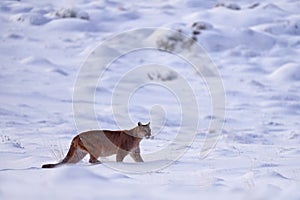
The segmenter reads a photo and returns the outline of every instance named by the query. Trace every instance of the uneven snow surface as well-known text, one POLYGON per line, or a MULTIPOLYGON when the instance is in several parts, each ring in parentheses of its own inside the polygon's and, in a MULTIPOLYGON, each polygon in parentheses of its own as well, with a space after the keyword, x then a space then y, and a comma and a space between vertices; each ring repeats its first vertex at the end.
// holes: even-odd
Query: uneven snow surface
MULTIPOLYGON (((215 0, 118 1, 110 0, 0 0, 0 128, 0 199, 190 199, 300 199, 300 6, 299 0, 258 1, 250 0, 239 1, 215 0), (217 67, 223 82, 226 101, 224 125, 217 144, 206 158, 200 158, 201 148, 208 132, 208 128, 212 115, 211 94, 201 76, 183 59, 168 53, 151 49, 129 53, 115 60, 103 75, 95 90, 89 86, 89 75, 84 79, 87 84, 86 92, 95 92, 95 102, 81 101, 81 105, 92 105, 101 128, 115 130, 120 128, 114 119, 119 120, 123 128, 132 128, 139 121, 151 121, 153 138, 141 141, 141 150, 146 163, 135 163, 127 156, 124 163, 115 163, 115 157, 101 158, 103 165, 90 165, 87 158, 73 166, 64 166, 53 169, 41 169, 42 164, 59 162, 67 152, 72 138, 83 129, 94 129, 98 127, 89 126, 91 119, 83 114, 78 118, 86 127, 76 126, 73 109, 73 91, 81 67, 93 50, 102 42, 121 32, 144 27, 166 27, 194 37, 217 67), (186 80, 196 95, 199 123, 193 143, 185 146, 185 154, 167 167, 168 158, 160 158, 147 161, 147 155, 165 148, 175 137, 181 125, 182 111, 176 95, 182 95, 186 101, 191 99, 179 80, 186 80), (164 166, 164 168, 146 173, 128 173, 117 169, 149 166, 164 166), (133 86, 145 80, 158 82, 167 87, 154 84, 138 88, 128 101, 118 97, 126 95, 133 86), (132 123, 128 123, 123 116, 125 112, 129 113, 132 123), (150 66, 154 64, 168 66, 161 69, 150 66), (172 93, 168 88, 178 88, 178 94, 172 93), (113 95, 116 101, 110 100, 113 95), (121 93, 114 93, 115 89, 121 93)), ((144 40, 152 41, 156 37, 158 47, 172 51, 181 48, 193 54, 192 41, 154 33, 144 40)), ((118 49, 107 46, 104 52, 96 52, 104 56, 118 55, 118 49)), ((126 42, 121 38, 117 46, 126 48, 126 42)), ((211 71, 206 68, 201 73, 211 77, 211 71)))

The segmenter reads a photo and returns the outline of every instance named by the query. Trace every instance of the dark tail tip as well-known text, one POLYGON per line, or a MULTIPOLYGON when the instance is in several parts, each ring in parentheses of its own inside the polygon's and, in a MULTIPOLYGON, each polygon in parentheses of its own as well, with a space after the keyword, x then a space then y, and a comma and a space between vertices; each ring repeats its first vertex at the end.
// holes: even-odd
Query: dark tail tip
POLYGON ((46 164, 41 166, 43 167, 41 168, 53 168, 57 166, 57 164, 46 164))

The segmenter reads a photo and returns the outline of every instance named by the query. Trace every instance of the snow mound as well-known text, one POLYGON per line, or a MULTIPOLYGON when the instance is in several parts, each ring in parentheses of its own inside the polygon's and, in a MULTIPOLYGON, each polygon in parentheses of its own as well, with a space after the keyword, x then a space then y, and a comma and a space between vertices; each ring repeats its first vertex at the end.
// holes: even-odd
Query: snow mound
POLYGON ((274 81, 300 81, 300 65, 296 63, 287 63, 282 66, 274 71, 273 73, 269 75, 269 78, 274 81))
POLYGON ((281 21, 263 25, 258 27, 262 30, 271 34, 277 35, 281 35, 285 34, 290 35, 299 35, 300 33, 300 17, 297 17, 297 18, 282 20, 281 21))
POLYGON ((62 167, 56 175, 56 177, 57 181, 68 182, 70 182, 67 180, 77 181, 88 180, 90 181, 94 179, 106 181, 108 181, 106 177, 94 173, 85 167, 74 165, 76 166, 68 167, 62 167))
POLYGON ((48 18, 43 15, 44 14, 38 13, 22 13, 14 15, 11 18, 12 21, 21 23, 25 23, 27 25, 34 25, 38 26, 43 25, 51 21, 52 20, 48 18))
POLYGON ((265 5, 262 7, 262 9, 270 11, 280 12, 284 12, 284 10, 280 8, 277 4, 271 3, 269 3, 265 5))
POLYGON ((76 18, 65 18, 62 20, 53 20, 46 25, 47 29, 51 31, 60 31, 73 32, 71 31, 78 32, 76 31, 83 32, 93 32, 98 30, 96 25, 92 23, 89 21, 76 18))
POLYGON ((29 57, 28 57, 22 60, 21 61, 22 64, 31 65, 37 65, 46 66, 44 65, 48 66, 51 66, 56 65, 47 59, 42 57, 35 56, 31 56, 29 57))
POLYGON ((123 12, 118 16, 122 19, 122 18, 124 19, 135 20, 141 17, 141 15, 138 11, 134 10, 129 10, 131 11, 123 12))
POLYGON ((60 68, 62 67, 54 63, 48 59, 42 57, 34 56, 30 56, 20 61, 20 63, 29 66, 36 66, 40 68, 41 69, 45 69, 46 72, 51 72, 59 74, 63 76, 68 76, 69 74, 60 68))
POLYGON ((263 51, 268 50, 273 47, 276 42, 276 41, 272 36, 250 29, 244 29, 242 30, 232 30, 216 31, 208 32, 204 34, 199 37, 199 41, 206 49, 216 51, 222 51, 234 48, 238 46, 242 46, 256 51, 263 51))

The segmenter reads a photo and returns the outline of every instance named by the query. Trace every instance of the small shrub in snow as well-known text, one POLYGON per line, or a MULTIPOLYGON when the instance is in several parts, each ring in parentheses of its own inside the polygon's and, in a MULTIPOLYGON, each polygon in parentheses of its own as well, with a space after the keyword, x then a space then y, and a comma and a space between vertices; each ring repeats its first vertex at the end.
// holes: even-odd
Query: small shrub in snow
POLYGON ((197 35, 201 34, 201 31, 204 30, 208 30, 213 29, 213 26, 210 24, 206 22, 200 21, 199 22, 195 22, 192 24, 193 34, 194 36, 197 35))
POLYGON ((253 4, 248 7, 249 9, 253 9, 259 6, 261 4, 259 3, 255 3, 253 4))
POLYGON ((2 143, 8 143, 12 144, 12 146, 17 148, 24 149, 24 148, 20 142, 16 140, 12 140, 9 136, 5 135, 1 135, 1 139, 2 143))
POLYGON ((168 71, 164 72, 152 72, 147 74, 149 79, 152 80, 168 81, 171 81, 177 79, 178 75, 175 71, 168 71))
POLYGON ((217 7, 223 7, 233 10, 241 10, 241 7, 239 5, 232 3, 227 4, 223 3, 218 3, 214 6, 217 7))
POLYGON ((83 11, 81 11, 77 13, 77 17, 81 19, 87 20, 91 19, 90 18, 87 12, 83 11))
POLYGON ((232 4, 228 4, 226 7, 229 9, 236 10, 241 10, 241 7, 239 5, 231 3, 232 4))
POLYGON ((178 30, 177 32, 166 35, 160 36, 157 40, 156 42, 159 49, 173 52, 177 50, 181 50, 186 49, 190 50, 190 49, 196 41, 196 37, 192 36, 193 37, 187 37, 184 35, 183 34, 181 30, 178 30))
POLYGON ((56 12, 56 16, 63 18, 76 18, 77 16, 77 14, 75 10, 71 9, 62 9, 56 12))
POLYGON ((198 22, 194 22, 192 26, 194 29, 201 30, 208 30, 213 28, 214 27, 210 24, 206 22, 200 21, 198 22))
POLYGON ((63 18, 77 18, 81 19, 88 20, 90 19, 88 13, 86 12, 74 9, 66 8, 68 9, 62 9, 58 11, 57 11, 55 15, 58 17, 63 18))
POLYGON ((168 33, 170 34, 159 35, 156 40, 157 46, 160 49, 173 52, 177 51, 186 50, 190 51, 192 47, 196 42, 197 40, 197 36, 201 34, 201 32, 205 30, 209 30, 214 29, 212 25, 206 22, 202 21, 196 21, 198 22, 194 22, 192 25, 182 24, 176 24, 172 25, 172 29, 178 30, 176 32, 168 33))

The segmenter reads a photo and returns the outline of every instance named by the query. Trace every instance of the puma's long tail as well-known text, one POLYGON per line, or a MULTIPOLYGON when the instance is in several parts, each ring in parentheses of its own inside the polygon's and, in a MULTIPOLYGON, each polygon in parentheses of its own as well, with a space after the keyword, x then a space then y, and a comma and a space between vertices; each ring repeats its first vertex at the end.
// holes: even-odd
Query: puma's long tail
POLYGON ((63 163, 58 163, 56 164, 46 164, 42 165, 42 168, 53 168, 63 163))
POLYGON ((54 164, 46 164, 42 165, 42 168, 53 168, 64 164, 71 163, 76 163, 82 159, 86 154, 86 152, 80 151, 79 152, 78 146, 82 146, 83 145, 78 143, 81 143, 79 136, 77 136, 73 139, 68 152, 66 156, 61 162, 54 164))

